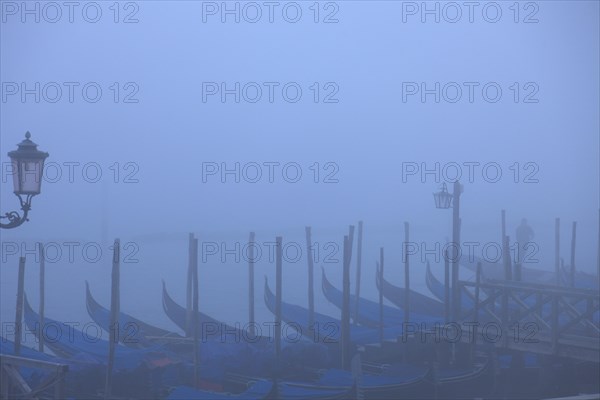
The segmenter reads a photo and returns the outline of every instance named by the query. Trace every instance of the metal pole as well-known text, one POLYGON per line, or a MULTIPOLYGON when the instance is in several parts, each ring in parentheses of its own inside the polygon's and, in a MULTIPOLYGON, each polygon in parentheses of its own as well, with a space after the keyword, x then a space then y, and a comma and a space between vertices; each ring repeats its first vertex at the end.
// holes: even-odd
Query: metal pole
MULTIPOLYGON (((444 252, 445 276, 445 288, 444 315, 445 323, 450 323, 450 267, 449 262, 448 251, 446 248, 444 252)), ((429 260, 428 262, 427 261, 429 267, 429 260)))

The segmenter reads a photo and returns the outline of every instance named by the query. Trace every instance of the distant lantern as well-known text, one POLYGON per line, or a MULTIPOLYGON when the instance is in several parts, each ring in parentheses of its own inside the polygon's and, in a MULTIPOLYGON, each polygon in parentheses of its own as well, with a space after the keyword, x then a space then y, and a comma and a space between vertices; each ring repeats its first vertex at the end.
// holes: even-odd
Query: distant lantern
POLYGON ((48 153, 37 150, 37 144, 30 140, 31 134, 27 132, 23 141, 17 145, 19 149, 9 152, 8 155, 12 161, 14 193, 17 195, 27 195, 34 196, 40 194, 45 159, 48 157, 48 153))
POLYGON ((452 205, 452 195, 448 192, 447 187, 445 183, 444 182, 441 191, 434 193, 433 194, 436 208, 441 209, 447 209, 451 207, 452 205))

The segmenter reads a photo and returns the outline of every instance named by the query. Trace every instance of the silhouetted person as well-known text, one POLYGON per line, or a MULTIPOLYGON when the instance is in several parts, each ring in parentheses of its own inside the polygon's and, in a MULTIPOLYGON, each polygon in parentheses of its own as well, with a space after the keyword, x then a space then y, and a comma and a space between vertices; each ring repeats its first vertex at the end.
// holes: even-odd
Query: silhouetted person
POLYGON ((518 227, 516 232, 516 236, 518 244, 518 255, 517 253, 518 258, 517 262, 522 263, 525 257, 528 242, 531 242, 534 236, 534 233, 531 227, 527 223, 527 219, 523 218, 520 225, 518 227))

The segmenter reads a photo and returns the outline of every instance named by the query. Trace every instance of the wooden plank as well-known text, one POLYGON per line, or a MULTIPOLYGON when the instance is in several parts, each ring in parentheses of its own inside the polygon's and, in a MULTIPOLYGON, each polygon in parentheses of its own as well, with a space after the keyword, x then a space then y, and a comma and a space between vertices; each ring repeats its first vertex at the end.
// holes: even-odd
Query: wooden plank
POLYGON ((39 283, 40 300, 39 301, 39 322, 40 330, 38 350, 41 352, 44 352, 44 339, 45 337, 44 332, 45 310, 45 259, 44 248, 42 243, 38 242, 38 253, 40 258, 39 283))
POLYGON ((17 292, 16 306, 15 323, 15 356, 20 354, 22 335, 23 306, 24 294, 24 277, 26 257, 20 257, 19 260, 18 281, 17 292))
MULTIPOLYGON (((32 392, 31 388, 16 369, 11 365, 3 365, 2 368, 4 371, 6 376, 10 379, 12 386, 16 386, 22 394, 27 394, 32 392)), ((24 396, 27 397, 29 396, 24 396)))

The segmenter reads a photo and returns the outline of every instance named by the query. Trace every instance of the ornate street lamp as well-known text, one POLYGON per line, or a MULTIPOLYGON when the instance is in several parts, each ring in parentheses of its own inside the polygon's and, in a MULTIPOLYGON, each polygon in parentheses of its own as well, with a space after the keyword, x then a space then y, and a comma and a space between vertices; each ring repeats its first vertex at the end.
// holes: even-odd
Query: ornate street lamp
POLYGON ((448 192, 446 184, 444 182, 441 191, 434 193, 433 194, 436 208, 441 209, 447 209, 451 207, 452 203, 452 195, 448 192))
POLYGON ((12 168, 14 192, 19 199, 23 214, 21 217, 17 211, 7 212, 4 216, 0 216, 1 219, 7 219, 8 223, 0 223, 0 227, 7 229, 14 228, 19 226, 28 220, 27 216, 30 209, 32 197, 40 193, 43 173, 44 161, 48 157, 48 153, 37 150, 37 145, 30 140, 31 135, 28 131, 25 135, 25 140, 18 144, 18 149, 8 153, 12 163, 12 168))
MULTIPOLYGON (((444 182, 441 191, 434 193, 434 200, 437 209, 444 209, 453 208, 453 221, 452 244, 457 250, 457 254, 453 254, 452 261, 452 294, 451 305, 453 322, 457 322, 460 310, 460 295, 457 284, 459 276, 460 242, 460 226, 461 224, 459 211, 460 209, 460 196, 462 192, 462 185, 456 180, 453 186, 453 193, 449 193, 444 182)), ((445 286, 450 286, 448 281, 445 286)))

